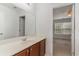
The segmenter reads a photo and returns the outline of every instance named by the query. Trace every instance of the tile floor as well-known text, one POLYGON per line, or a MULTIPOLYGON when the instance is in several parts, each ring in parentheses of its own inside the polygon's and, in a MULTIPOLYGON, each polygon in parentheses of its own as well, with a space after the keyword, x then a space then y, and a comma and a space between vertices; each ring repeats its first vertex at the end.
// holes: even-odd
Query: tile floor
POLYGON ((54 46, 53 44, 54 47, 53 52, 54 50, 53 55, 56 56, 71 56, 71 41, 70 40, 60 39, 54 39, 54 46))

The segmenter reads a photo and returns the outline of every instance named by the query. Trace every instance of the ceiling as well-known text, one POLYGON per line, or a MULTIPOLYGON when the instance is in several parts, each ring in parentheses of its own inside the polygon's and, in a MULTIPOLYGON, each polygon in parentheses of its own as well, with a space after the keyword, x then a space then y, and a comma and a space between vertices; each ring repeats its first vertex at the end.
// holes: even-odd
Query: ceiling
POLYGON ((71 3, 51 3, 52 7, 55 8, 66 6, 73 4, 71 3))

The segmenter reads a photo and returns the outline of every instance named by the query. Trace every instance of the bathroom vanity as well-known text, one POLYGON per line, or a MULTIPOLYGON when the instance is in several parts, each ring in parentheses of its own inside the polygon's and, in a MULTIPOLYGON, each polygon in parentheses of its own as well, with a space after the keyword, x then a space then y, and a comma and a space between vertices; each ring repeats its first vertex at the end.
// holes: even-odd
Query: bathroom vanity
POLYGON ((45 54, 45 39, 41 40, 40 42, 38 42, 27 48, 26 48, 23 50, 15 54, 14 56, 44 56, 45 54))
POLYGON ((46 38, 42 36, 41 37, 39 36, 30 37, 30 36, 26 38, 25 35, 24 37, 20 37, 6 40, 8 41, 6 42, 7 41, 0 42, 1 46, 0 44, 0 56, 44 56, 45 54, 45 47, 46 43, 45 45, 46 39, 46 38), (9 42, 11 43, 6 43, 9 42), (27 40, 24 40, 25 39, 27 40), (4 43, 6 44, 3 44, 4 43))

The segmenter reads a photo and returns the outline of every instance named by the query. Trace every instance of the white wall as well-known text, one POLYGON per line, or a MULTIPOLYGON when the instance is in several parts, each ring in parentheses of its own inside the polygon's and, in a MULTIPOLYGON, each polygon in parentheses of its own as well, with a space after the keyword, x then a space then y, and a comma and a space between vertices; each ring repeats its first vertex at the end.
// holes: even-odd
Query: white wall
POLYGON ((0 25, 0 29, 2 29, 2 31, 0 30, 3 34, 4 39, 9 38, 15 37, 18 36, 19 24, 19 17, 17 11, 15 9, 11 8, 1 5, 0 6, 0 21, 2 25, 0 25))
POLYGON ((52 36, 53 32, 52 33, 53 29, 52 26, 53 28, 53 17, 52 19, 53 15, 53 8, 51 8, 51 5, 47 3, 44 4, 37 4, 37 8, 36 12, 37 10, 36 17, 36 33, 38 34, 42 34, 46 36, 47 37, 46 44, 46 55, 47 55, 51 56, 53 53, 53 47, 52 49, 53 46, 53 42, 52 44, 53 40, 53 34, 52 36))

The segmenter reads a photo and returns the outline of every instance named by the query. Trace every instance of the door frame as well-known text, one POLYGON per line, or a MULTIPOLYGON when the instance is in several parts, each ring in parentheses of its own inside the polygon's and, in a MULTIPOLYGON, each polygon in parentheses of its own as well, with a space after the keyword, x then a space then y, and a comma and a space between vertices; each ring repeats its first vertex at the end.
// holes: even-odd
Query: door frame
MULTIPOLYGON (((20 16, 19 19, 19 36, 21 36, 20 31, 20 22, 21 18, 24 18, 23 20, 25 21, 25 16, 20 16)), ((25 34, 25 23, 24 25, 24 36, 25 34)))
POLYGON ((71 42, 71 52, 72 56, 75 56, 75 3, 73 3, 72 6, 72 13, 73 11, 72 16, 72 22, 71 20, 72 24, 72 29, 71 42))
MULTIPOLYGON (((73 14, 72 15, 72 20, 71 18, 72 22, 71 20, 72 25, 72 29, 71 38, 71 55, 74 56, 75 56, 75 3, 70 4, 72 5, 72 10, 73 14)), ((54 30, 54 20, 53 23, 53 30, 52 33, 54 30)), ((53 44, 54 42, 54 32, 53 34, 53 44)), ((53 45, 53 49, 52 50, 54 51, 54 43, 53 45)), ((53 17, 54 17, 54 13, 53 12, 53 17)), ((53 10, 54 12, 54 7, 53 10)), ((53 53, 54 56, 54 52, 53 53)), ((54 18, 53 18, 53 19, 54 19, 54 18)))

